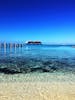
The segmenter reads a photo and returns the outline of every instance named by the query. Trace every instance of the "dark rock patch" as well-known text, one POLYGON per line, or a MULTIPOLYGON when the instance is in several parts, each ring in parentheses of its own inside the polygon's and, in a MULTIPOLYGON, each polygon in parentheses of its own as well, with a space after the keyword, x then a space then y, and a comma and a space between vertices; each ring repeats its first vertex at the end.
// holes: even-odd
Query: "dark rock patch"
POLYGON ((71 71, 74 70, 75 72, 75 62, 73 60, 63 59, 40 59, 26 58, 22 58, 18 57, 16 58, 0 59, 0 71, 1 73, 10 74, 24 73, 37 72, 48 72, 63 71, 61 70, 69 71, 67 70, 71 71))
POLYGON ((31 72, 43 72, 42 68, 40 67, 36 68, 31 68, 31 72))
POLYGON ((12 70, 11 68, 11 70, 8 68, 0 68, 0 72, 6 74, 16 74, 21 73, 15 70, 12 70))
POLYGON ((28 68, 26 68, 22 67, 24 68, 20 68, 20 72, 23 73, 30 73, 31 72, 31 68, 26 67, 28 68))
POLYGON ((48 65, 52 64, 52 62, 50 61, 45 61, 47 62, 43 62, 43 65, 47 66, 48 65))
POLYGON ((58 70, 58 68, 53 66, 52 67, 50 66, 46 66, 42 68, 43 72, 53 72, 58 70))

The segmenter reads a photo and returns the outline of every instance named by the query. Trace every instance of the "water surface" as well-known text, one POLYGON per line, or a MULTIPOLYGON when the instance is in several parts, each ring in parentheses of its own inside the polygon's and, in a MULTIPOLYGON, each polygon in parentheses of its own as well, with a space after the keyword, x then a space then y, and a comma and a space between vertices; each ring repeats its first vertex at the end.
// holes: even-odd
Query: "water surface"
POLYGON ((48 72, 50 73, 61 72, 59 71, 64 72, 73 72, 74 74, 75 70, 75 48, 71 48, 73 47, 68 45, 69 46, 53 45, 26 45, 23 47, 19 47, 13 48, 15 47, 9 48, 10 47, 4 48, 0 48, 0 73, 9 74, 24 73, 24 74, 27 73, 40 72, 38 73, 48 72))

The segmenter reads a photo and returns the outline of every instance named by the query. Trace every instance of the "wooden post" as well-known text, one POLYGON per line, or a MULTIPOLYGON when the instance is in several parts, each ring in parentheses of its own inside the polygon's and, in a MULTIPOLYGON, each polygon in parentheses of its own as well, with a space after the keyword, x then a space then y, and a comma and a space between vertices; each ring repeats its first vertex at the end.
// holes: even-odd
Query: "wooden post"
POLYGON ((0 42, 0 49, 2 45, 0 42))
POLYGON ((4 48, 6 48, 6 43, 4 41, 4 48))
POLYGON ((23 47, 23 44, 21 44, 21 47, 23 47))
POLYGON ((1 51, 2 44, 0 42, 0 49, 1 51))
POLYGON ((10 52, 12 52, 12 43, 9 44, 10 52))
POLYGON ((12 48, 12 43, 10 43, 10 48, 12 48))
POLYGON ((6 43, 4 41, 3 45, 4 43, 4 48, 3 46, 5 54, 6 54, 6 43))
POLYGON ((15 52, 16 54, 16 43, 14 44, 15 52))

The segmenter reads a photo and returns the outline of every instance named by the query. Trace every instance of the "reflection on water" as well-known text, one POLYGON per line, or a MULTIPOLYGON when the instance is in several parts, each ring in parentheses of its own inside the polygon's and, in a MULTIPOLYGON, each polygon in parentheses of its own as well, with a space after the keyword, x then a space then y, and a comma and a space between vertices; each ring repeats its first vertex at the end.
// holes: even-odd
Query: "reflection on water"
POLYGON ((5 56, 9 57, 7 56, 37 56, 35 57, 39 56, 43 56, 54 57, 61 57, 59 58, 67 57, 65 58, 71 57, 75 57, 75 49, 69 46, 56 46, 42 45, 26 45, 23 47, 19 46, 18 48, 15 44, 13 48, 12 44, 11 43, 10 47, 6 47, 6 44, 4 44, 4 47, 0 47, 0 56, 3 56, 1 57, 5 56))

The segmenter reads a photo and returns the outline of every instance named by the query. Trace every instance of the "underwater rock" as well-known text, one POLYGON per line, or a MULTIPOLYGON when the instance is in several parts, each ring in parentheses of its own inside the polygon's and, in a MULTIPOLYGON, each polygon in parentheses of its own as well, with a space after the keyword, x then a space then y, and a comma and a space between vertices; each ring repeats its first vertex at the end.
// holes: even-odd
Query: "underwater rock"
POLYGON ((43 72, 42 68, 40 67, 36 68, 31 68, 31 72, 43 72))
POLYGON ((46 66, 42 68, 43 72, 50 72, 51 70, 52 69, 48 66, 46 66))
POLYGON ((50 61, 41 62, 44 63, 42 64, 46 66, 52 64, 52 62, 50 61))
POLYGON ((40 59, 36 58, 37 59, 30 58, 16 57, 17 58, 13 57, 12 58, 2 59, 0 59, 0 71, 1 73, 10 74, 24 73, 37 72, 49 72, 62 71, 62 70, 66 71, 70 71, 74 70, 75 72, 75 61, 74 60, 66 59, 47 59, 41 58, 43 59, 39 58, 40 59))
POLYGON ((1 63, 0 64, 0 68, 6 68, 7 66, 7 64, 1 63))
POLYGON ((54 66, 45 66, 41 69, 43 69, 43 72, 53 72, 58 70, 58 68, 54 66))
POLYGON ((20 70, 21 73, 30 73, 31 72, 31 68, 25 67, 21 67, 20 70))
POLYGON ((13 74, 20 73, 20 71, 18 67, 17 66, 17 65, 10 63, 6 64, 1 64, 0 69, 1 74, 2 73, 9 74, 13 74))
POLYGON ((0 68, 0 72, 6 74, 16 74, 21 72, 15 70, 15 69, 4 68, 0 68))
POLYGON ((44 67, 43 65, 43 71, 46 72, 51 72, 55 71, 62 70, 66 67, 69 66, 68 63, 62 62, 58 60, 53 60, 55 61, 47 61, 43 63, 44 67))

